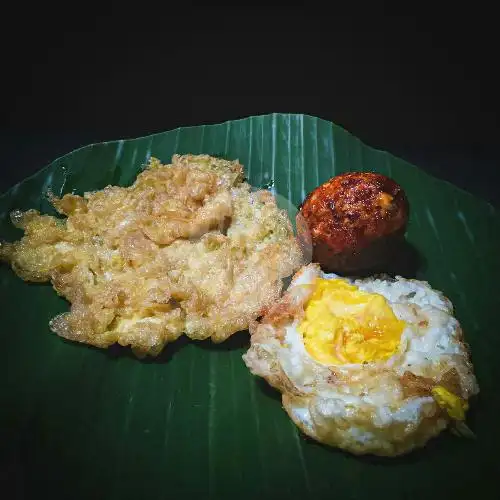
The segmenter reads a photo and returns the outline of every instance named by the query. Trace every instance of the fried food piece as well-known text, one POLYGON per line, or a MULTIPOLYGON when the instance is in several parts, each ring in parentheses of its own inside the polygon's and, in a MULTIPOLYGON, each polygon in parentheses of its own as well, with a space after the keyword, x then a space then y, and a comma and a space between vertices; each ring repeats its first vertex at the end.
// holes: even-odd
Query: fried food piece
POLYGON ((251 346, 242 358, 251 373, 264 379, 281 393, 283 407, 293 422, 310 438, 327 445, 343 449, 356 455, 369 454, 392 457, 408 453, 425 445, 446 428, 464 437, 474 436, 466 423, 469 402, 480 390, 461 327, 453 312, 453 304, 438 290, 432 288, 427 282, 400 278, 389 280, 375 278, 349 279, 322 272, 318 264, 314 263, 304 267, 296 273, 287 291, 260 321, 251 326, 251 346))
POLYGON ((163 165, 156 159, 152 159, 147 169, 139 174, 134 184, 127 188, 112 186, 82 195, 67 194, 61 198, 50 197, 53 205, 64 218, 42 215, 34 210, 12 213, 12 222, 26 232, 21 240, 0 246, 0 258, 9 262, 16 273, 26 281, 51 282, 56 291, 71 303, 71 310, 53 319, 50 326, 54 332, 65 338, 103 348, 115 343, 131 346, 137 355, 158 355, 167 343, 176 339, 184 332, 193 339, 211 339, 218 343, 236 332, 245 329, 280 296, 283 278, 292 274, 302 263, 302 256, 286 212, 279 210, 271 193, 267 191, 251 191, 251 186, 243 181, 243 167, 236 161, 228 161, 204 155, 174 155, 170 165, 163 165))
POLYGON ((318 187, 307 196, 300 209, 301 223, 296 226, 302 231, 299 236, 302 242, 313 243, 313 261, 318 262, 325 272, 353 273, 371 270, 377 265, 381 266, 391 258, 394 242, 405 234, 409 214, 409 204, 403 189, 393 180, 380 174, 351 172, 336 176, 318 187))

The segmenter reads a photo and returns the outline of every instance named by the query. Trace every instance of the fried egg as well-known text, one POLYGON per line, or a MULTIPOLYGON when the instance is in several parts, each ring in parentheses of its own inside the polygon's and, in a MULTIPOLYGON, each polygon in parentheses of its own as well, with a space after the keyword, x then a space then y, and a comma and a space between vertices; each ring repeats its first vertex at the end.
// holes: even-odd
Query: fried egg
POLYGON ((318 264, 309 264, 296 273, 286 293, 260 320, 251 326, 251 346, 243 356, 244 362, 253 374, 262 377, 282 393, 283 406, 294 423, 308 436, 324 444, 340 448, 352 453, 391 456, 401 455, 423 446, 447 427, 463 435, 472 434, 464 422, 470 398, 480 392, 459 321, 454 317, 452 304, 442 293, 433 289, 427 282, 401 278, 346 279, 333 274, 324 274, 318 264))

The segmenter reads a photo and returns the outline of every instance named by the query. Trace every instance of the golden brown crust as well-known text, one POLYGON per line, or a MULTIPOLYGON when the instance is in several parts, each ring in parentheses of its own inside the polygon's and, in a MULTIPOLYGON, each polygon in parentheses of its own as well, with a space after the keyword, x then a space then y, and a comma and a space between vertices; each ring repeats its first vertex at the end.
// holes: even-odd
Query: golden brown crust
POLYGON ((446 427, 446 421, 439 410, 430 413, 413 425, 406 422, 395 423, 389 426, 374 426, 369 413, 359 412, 354 411, 349 417, 336 416, 323 414, 321 398, 313 398, 302 395, 296 395, 284 393, 282 397, 283 407, 297 427, 307 436, 329 446, 338 447, 358 456, 374 453, 379 456, 392 457, 400 456, 422 447, 446 427), (355 433, 367 436, 366 441, 353 439, 350 430, 356 429, 355 433), (309 419, 298 418, 305 413, 309 414, 309 419))
POLYGON ((419 376, 409 371, 405 371, 403 375, 400 379, 400 382, 403 388, 404 397, 406 398, 426 396, 430 395, 433 387, 435 386, 435 382, 431 378, 419 376))
POLYGON ((462 389, 460 376, 456 368, 454 367, 447 371, 443 374, 439 381, 439 385, 443 387, 453 394, 454 394, 460 397, 464 397, 465 395, 462 389))
POLYGON ((291 292, 286 294, 278 301, 271 305, 261 321, 262 324, 272 324, 276 326, 282 325, 294 319, 301 319, 305 311, 303 307, 305 302, 312 292, 312 286, 305 286, 300 289, 296 288, 291 292))
POLYGON ((303 396, 305 393, 298 388, 289 378, 280 367, 279 367, 276 373, 269 375, 266 380, 271 386, 278 390, 283 394, 287 394, 290 396, 303 396))

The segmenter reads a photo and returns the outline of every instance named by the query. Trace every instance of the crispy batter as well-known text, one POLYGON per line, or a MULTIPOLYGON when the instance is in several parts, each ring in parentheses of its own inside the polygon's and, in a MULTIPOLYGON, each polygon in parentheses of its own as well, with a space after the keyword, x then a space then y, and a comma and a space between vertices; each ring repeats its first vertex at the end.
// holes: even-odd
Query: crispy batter
POLYGON ((34 210, 12 213, 12 223, 26 231, 22 240, 0 246, 0 258, 9 262, 20 277, 27 281, 51 281, 57 292, 71 302, 71 311, 51 320, 51 329, 63 337, 103 348, 116 342, 132 346, 138 355, 157 355, 167 342, 173 341, 184 332, 192 338, 222 341, 237 331, 243 330, 279 297, 282 286, 281 279, 293 273, 302 264, 302 257, 286 213, 277 209, 274 197, 267 191, 252 192, 249 185, 243 181, 243 167, 236 161, 231 162, 204 155, 174 155, 171 165, 163 165, 156 159, 152 159, 147 169, 139 174, 134 184, 127 188, 113 186, 81 196, 70 194, 51 200, 57 211, 65 217, 61 219, 41 214, 34 210))

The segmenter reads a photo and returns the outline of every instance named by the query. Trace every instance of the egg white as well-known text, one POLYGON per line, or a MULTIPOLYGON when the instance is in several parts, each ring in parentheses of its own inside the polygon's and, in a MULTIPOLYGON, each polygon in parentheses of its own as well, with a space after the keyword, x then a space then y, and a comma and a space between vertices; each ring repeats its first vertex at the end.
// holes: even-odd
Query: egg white
POLYGON ((424 445, 430 438, 440 433, 451 421, 430 394, 407 396, 401 380, 406 372, 438 382, 445 373, 453 367, 458 375, 461 396, 465 401, 479 391, 459 322, 454 316, 452 303, 440 292, 432 289, 427 282, 402 278, 390 279, 371 278, 360 280, 345 280, 366 292, 379 294, 385 297, 397 318, 406 322, 398 350, 389 359, 361 364, 326 365, 313 358, 305 348, 302 335, 297 328, 301 320, 301 314, 316 278, 343 279, 333 274, 324 274, 317 264, 308 264, 295 275, 285 295, 260 323, 251 328, 251 348, 242 356, 251 373, 265 378, 272 385, 282 392, 283 406, 293 421, 309 436, 323 443, 342 448, 356 454, 371 453, 390 456, 398 455, 424 445), (289 309, 289 315, 284 317, 275 313, 281 309, 289 309))

